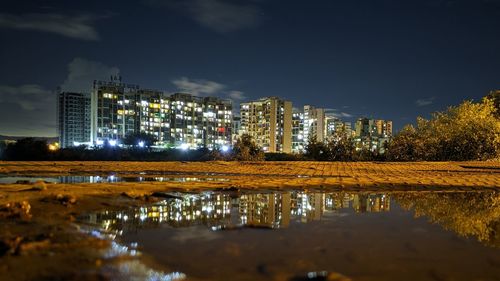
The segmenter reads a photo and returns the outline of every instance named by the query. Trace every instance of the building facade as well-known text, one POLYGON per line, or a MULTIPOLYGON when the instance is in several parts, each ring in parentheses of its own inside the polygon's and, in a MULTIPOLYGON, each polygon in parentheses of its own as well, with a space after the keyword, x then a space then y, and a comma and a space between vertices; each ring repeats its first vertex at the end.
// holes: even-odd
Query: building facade
POLYGON ((58 133, 60 146, 63 148, 81 145, 79 144, 89 143, 91 139, 90 134, 90 95, 83 93, 60 92, 58 96, 57 110, 58 118, 58 133))
POLYGON ((310 105, 305 105, 303 113, 304 115, 304 138, 306 142, 311 138, 316 137, 317 142, 321 142, 325 141, 326 130, 325 117, 325 110, 322 108, 316 108, 310 105))
POLYGON ((361 150, 365 149, 374 152, 385 153, 385 143, 389 142, 392 135, 392 121, 386 120, 379 120, 364 118, 359 118, 356 122, 355 132, 355 136, 354 140, 356 149, 361 150))
POLYGON ((240 104, 241 126, 242 131, 250 135, 254 140, 258 146, 262 148, 266 152, 279 152, 290 153, 292 150, 292 103, 276 97, 267 97, 259 100, 240 104))
POLYGON ((296 110, 294 109, 292 116, 292 152, 295 153, 299 153, 303 152, 305 148, 304 131, 304 114, 302 111, 296 110))
POLYGON ((199 97, 183 93, 178 93, 171 95, 157 90, 141 89, 138 85, 124 84, 120 82, 110 82, 94 81, 91 103, 91 139, 94 144, 101 145, 107 142, 120 143, 127 135, 142 133, 153 135, 157 141, 155 145, 166 147, 193 148, 206 147, 210 149, 231 144, 232 122, 232 105, 230 101, 212 97, 199 97))

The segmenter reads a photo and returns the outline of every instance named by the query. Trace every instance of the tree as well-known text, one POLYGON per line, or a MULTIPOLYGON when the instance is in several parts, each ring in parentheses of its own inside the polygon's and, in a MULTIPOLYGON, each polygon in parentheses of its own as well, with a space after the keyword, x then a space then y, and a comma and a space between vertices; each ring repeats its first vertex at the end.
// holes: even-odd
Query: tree
POLYGON ((263 161, 265 158, 264 152, 256 145, 251 136, 247 134, 243 134, 237 141, 232 150, 232 159, 240 161, 263 161))
POLYGON ((157 141, 156 136, 142 132, 140 133, 128 134, 125 138, 124 137, 123 144, 134 147, 145 147, 150 148, 157 141))
POLYGON ((489 95, 485 98, 492 100, 495 108, 495 116, 498 118, 500 118, 500 90, 493 90, 495 91, 491 91, 489 95))
POLYGON ((479 103, 474 103, 470 101, 466 101, 459 105, 450 107, 445 111, 432 114, 432 119, 417 118, 417 127, 408 126, 395 136, 388 148, 389 159, 402 161, 415 160, 444 161, 449 160, 453 161, 482 160, 495 158, 500 156, 500 119, 495 116, 496 112, 493 99, 485 98, 479 103))
POLYGON ((327 145, 329 160, 334 161, 351 161, 353 158, 353 154, 355 149, 354 144, 352 140, 345 129, 346 128, 342 128, 342 130, 334 133, 330 139, 327 145))
POLYGON ((305 148, 305 156, 310 159, 314 160, 321 161, 329 160, 330 157, 328 148, 323 142, 319 142, 317 141, 317 137, 315 135, 308 137, 308 141, 305 148))

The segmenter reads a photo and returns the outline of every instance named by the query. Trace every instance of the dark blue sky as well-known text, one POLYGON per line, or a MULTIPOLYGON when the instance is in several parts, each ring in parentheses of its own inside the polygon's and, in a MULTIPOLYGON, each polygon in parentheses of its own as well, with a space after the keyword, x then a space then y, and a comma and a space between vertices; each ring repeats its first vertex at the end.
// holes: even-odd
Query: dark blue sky
POLYGON ((279 96, 291 100, 296 107, 308 104, 328 108, 348 121, 363 116, 393 120, 397 129, 417 118, 458 103, 465 99, 478 100, 491 90, 500 88, 500 0, 317 0, 313 1, 229 0, 44 1, 3 0, 0 17, 0 134, 52 136, 56 134, 55 115, 55 88, 61 85, 66 90, 89 91, 93 79, 107 79, 109 75, 119 71, 125 82, 168 91, 190 91, 195 94, 228 97, 237 102, 268 96, 279 96))

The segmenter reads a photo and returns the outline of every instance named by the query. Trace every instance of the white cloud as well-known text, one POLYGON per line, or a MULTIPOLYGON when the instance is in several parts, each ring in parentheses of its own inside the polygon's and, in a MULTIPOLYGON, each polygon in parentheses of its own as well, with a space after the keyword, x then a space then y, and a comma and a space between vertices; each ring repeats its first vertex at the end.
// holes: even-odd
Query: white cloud
POLYGON ((149 2, 156 4, 166 4, 166 6, 183 12, 194 21, 205 27, 220 33, 230 32, 257 26, 261 21, 261 9, 248 1, 220 0, 176 0, 164 1, 152 0, 149 2))
POLYGON ((203 79, 191 79, 187 77, 181 77, 181 78, 172 80, 172 82, 177 88, 177 90, 183 92, 191 94, 195 96, 215 96, 220 98, 232 100, 234 104, 246 99, 244 92, 237 90, 231 90, 227 85, 217 82, 209 80, 203 79))
POLYGON ((71 16, 56 14, 28 14, 20 15, 0 14, 0 27, 21 30, 32 30, 53 33, 76 39, 92 41, 98 40, 99 36, 93 25, 94 21, 98 18, 89 15, 71 16))
POLYGON ((196 96, 202 96, 215 95, 219 93, 227 87, 223 84, 212 81, 201 79, 195 79, 191 80, 186 77, 181 77, 180 79, 176 79, 171 82, 180 90, 196 96))
POLYGON ((245 94, 241 91, 237 91, 233 90, 228 92, 228 97, 233 100, 235 101, 239 101, 247 99, 246 98, 245 94))
POLYGON ((87 60, 82 58, 74 58, 68 65, 68 75, 61 87, 62 91, 85 92, 90 92, 92 86, 93 80, 109 80, 111 76, 118 75, 120 71, 118 67, 111 67, 99 62, 87 60))
POLYGON ((418 107, 426 106, 432 104, 434 102, 435 98, 436 97, 432 97, 428 98, 425 98, 416 100, 415 103, 418 107))
MULTIPOLYGON (((339 110, 334 108, 327 108, 326 110, 325 108, 325 113, 330 116, 332 116, 340 119, 345 118, 352 118, 353 116, 352 114, 345 112, 339 110)), ((348 108, 348 106, 344 106, 341 108, 348 108)))

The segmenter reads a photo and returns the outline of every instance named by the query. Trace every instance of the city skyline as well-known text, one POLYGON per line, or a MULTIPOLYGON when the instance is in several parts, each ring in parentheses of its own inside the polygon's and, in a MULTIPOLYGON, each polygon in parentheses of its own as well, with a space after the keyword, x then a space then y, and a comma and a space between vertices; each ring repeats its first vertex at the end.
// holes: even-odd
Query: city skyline
POLYGON ((90 92, 93 80, 104 80, 119 73, 125 83, 134 83, 169 92, 186 92, 201 96, 215 96, 232 99, 236 104, 270 96, 277 96, 290 101, 298 107, 308 104, 323 108, 352 123, 359 117, 393 120, 395 132, 406 124, 415 122, 417 116, 428 117, 431 112, 440 111, 468 99, 478 100, 492 90, 500 88, 499 52, 500 40, 496 26, 500 25, 500 1, 493 0, 417 1, 318 1, 307 6, 300 1, 265 1, 209 0, 163 1, 147 0, 131 3, 115 1, 87 1, 83 3, 49 0, 43 1, 7 1, 0 16, 0 33, 3 43, 0 47, 0 134, 26 136, 56 136, 56 102, 58 85, 65 91, 90 92))

